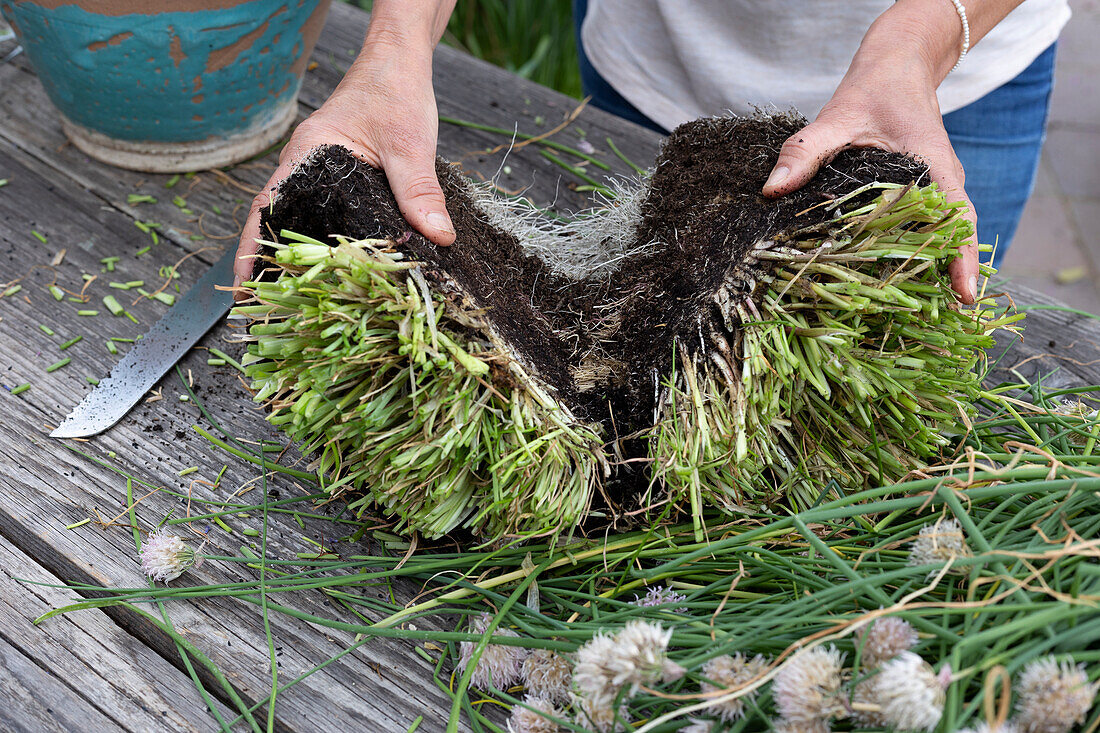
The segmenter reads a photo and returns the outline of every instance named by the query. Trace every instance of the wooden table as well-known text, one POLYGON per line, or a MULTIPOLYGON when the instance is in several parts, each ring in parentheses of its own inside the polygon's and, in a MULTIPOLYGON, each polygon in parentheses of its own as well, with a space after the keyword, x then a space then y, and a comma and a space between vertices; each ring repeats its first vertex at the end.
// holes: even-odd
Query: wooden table
MULTIPOLYGON (((216 726, 185 670, 174 642, 153 623, 126 609, 88 610, 32 625, 32 619, 75 598, 76 593, 49 584, 86 583, 131 587, 143 584, 126 516, 125 479, 108 465, 174 492, 224 500, 240 490, 249 503, 258 503, 257 471, 219 452, 190 428, 202 420, 195 405, 180 401, 181 377, 170 371, 148 400, 104 436, 67 446, 46 436, 89 388, 86 377, 103 377, 117 358, 104 345, 109 337, 135 338, 161 315, 167 306, 108 288, 107 281, 142 280, 153 290, 162 283, 161 268, 181 261, 179 283, 184 289, 235 240, 248 203, 275 166, 275 153, 223 172, 201 172, 166 189, 169 178, 113 169, 90 160, 66 142, 52 107, 23 56, 0 67, 0 177, 11 182, 0 191, 0 284, 22 277, 20 293, 0 299, 0 466, 0 729, 29 731, 208 730, 216 726), (45 288, 52 283, 72 292, 84 289, 83 272, 97 277, 87 287, 89 305, 54 300, 45 288), (140 321, 107 315, 99 299, 112 292, 140 321), (137 222, 159 222, 158 243, 140 257, 134 253, 152 242, 137 222), (128 194, 150 193, 158 204, 130 203, 128 194), (119 255, 115 272, 104 272, 100 259, 119 255), (73 361, 50 374, 44 369, 65 355, 73 361), (79 334, 84 339, 61 353, 58 344, 79 334), (7 389, 30 381, 31 390, 12 397, 7 389), (98 317, 77 317, 77 309, 99 307, 98 317), (218 489, 208 486, 228 463, 218 489), (66 253, 60 265, 49 267, 60 249, 66 253), (97 521, 65 529, 91 516, 97 521), (172 204, 178 194, 187 208, 172 204)), ((403 731, 422 714, 421 731, 442 730, 449 701, 433 683, 431 666, 412 651, 413 642, 375 640, 280 694, 275 716, 280 731, 403 731)), ((434 67, 440 114, 535 135, 549 130, 573 110, 577 102, 449 49, 439 48, 434 67)), ((269 694, 268 652, 259 612, 252 604, 226 599, 167 604, 176 630, 215 662, 247 702, 269 694)), ((1045 375, 1052 386, 1099 382, 1100 330, 1090 317, 1053 310, 1032 311, 1025 342, 1011 345, 994 378, 1045 375)), ((180 365, 209 409, 237 435, 279 440, 230 368, 206 364, 210 346, 237 353, 225 326, 215 329, 180 365)), ((325 100, 358 49, 368 16, 338 2, 332 10, 300 95, 304 116, 325 100)), ((608 150, 608 135, 629 158, 647 166, 656 152, 659 136, 592 109, 553 139, 575 146, 586 138, 614 174, 627 175, 631 169, 608 150)), ((510 152, 500 186, 525 191, 537 203, 571 211, 586 205, 586 195, 572 190, 579 182, 530 146, 510 152)), ((281 680, 289 680, 349 646, 352 636, 272 614, 281 680)), ((507 136, 443 123, 438 150, 474 176, 491 177, 502 164, 507 136)), ((336 542, 330 522, 306 520, 304 529, 285 514, 270 522, 269 556, 288 557, 318 549, 303 537, 340 553, 362 552, 362 546, 336 542)), ((239 555, 241 546, 255 542, 242 530, 258 528, 258 517, 229 517, 232 533, 200 521, 208 554, 239 555)), ((138 526, 147 531, 169 514, 185 517, 187 502, 160 490, 137 504, 138 526)), ((227 563, 207 562, 178 584, 251 581, 254 571, 227 563)), ((340 612, 321 596, 302 593, 282 602, 329 617, 340 612)), ((268 486, 273 494, 299 496, 302 488, 280 477, 268 486)), ((1036 293, 1019 290, 1016 302, 1046 306, 1052 302, 1036 293)), ((199 671, 209 690, 218 689, 207 673, 199 671)))

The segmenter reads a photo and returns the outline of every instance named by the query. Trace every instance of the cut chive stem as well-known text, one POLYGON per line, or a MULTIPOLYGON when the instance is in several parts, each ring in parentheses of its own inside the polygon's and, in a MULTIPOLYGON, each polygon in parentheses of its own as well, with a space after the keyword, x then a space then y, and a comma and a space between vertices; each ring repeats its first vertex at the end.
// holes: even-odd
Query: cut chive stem
POLYGON ((52 364, 46 368, 46 373, 51 373, 67 365, 71 362, 71 358, 66 357, 52 364))

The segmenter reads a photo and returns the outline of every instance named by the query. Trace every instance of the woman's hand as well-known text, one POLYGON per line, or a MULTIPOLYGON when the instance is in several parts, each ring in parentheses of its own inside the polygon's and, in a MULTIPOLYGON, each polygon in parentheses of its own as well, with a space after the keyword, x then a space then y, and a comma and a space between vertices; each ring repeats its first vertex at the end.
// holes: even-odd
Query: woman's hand
POLYGON ((453 7, 454 0, 398 0, 398 4, 377 0, 364 48, 328 101, 299 125, 281 152, 279 165, 260 194, 254 200, 238 246, 234 285, 250 279, 260 231, 260 213, 271 204, 278 186, 313 148, 331 144, 342 145, 368 164, 384 170, 403 216, 416 230, 435 243, 446 246, 453 243, 455 234, 435 172, 435 158, 438 118, 432 83, 431 55, 453 7))
MULTIPOLYGON (((944 128, 935 90, 957 60, 962 41, 962 24, 950 0, 901 0, 879 17, 868 31, 842 82, 815 121, 788 139, 762 192, 768 196, 781 196, 801 187, 842 150, 849 147, 875 147, 916 156, 928 165, 931 177, 950 201, 963 201, 967 207, 966 217, 976 224, 974 209, 964 190, 965 175, 944 128)), ((973 304, 977 297, 978 253, 974 239, 949 266, 952 288, 964 303, 973 304)), ((975 42, 1019 2, 1000 0, 973 0, 967 3, 971 26, 971 42, 975 42)))

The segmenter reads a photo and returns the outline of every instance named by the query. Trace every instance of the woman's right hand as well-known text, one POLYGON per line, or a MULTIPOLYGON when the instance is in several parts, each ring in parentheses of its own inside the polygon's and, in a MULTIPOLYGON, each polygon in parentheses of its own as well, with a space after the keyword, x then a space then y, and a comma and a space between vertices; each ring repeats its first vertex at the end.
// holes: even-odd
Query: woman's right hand
POLYGON ((431 56, 455 0, 422 0, 418 3, 403 0, 404 16, 400 7, 377 0, 364 48, 329 99, 297 127, 280 155, 279 165, 259 195, 254 199, 238 245, 234 286, 250 279, 259 245, 261 211, 270 205, 278 185, 313 148, 329 144, 342 145, 367 164, 384 170, 401 212, 413 228, 438 245, 451 245, 455 234, 435 172, 438 118, 432 82, 431 56), (408 6, 417 5, 418 14, 408 6))

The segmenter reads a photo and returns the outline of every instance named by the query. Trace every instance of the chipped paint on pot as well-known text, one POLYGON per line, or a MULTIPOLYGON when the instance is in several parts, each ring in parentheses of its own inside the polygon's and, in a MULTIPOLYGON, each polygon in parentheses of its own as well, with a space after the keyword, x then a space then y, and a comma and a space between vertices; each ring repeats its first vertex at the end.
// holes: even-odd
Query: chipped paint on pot
POLYGON ((69 0, 0 0, 0 9, 13 26, 51 100, 60 111, 65 131, 77 146, 97 158, 124 167, 156 171, 189 170, 228 164, 255 154, 279 139, 294 121, 302 75, 323 23, 330 0, 69 0))

